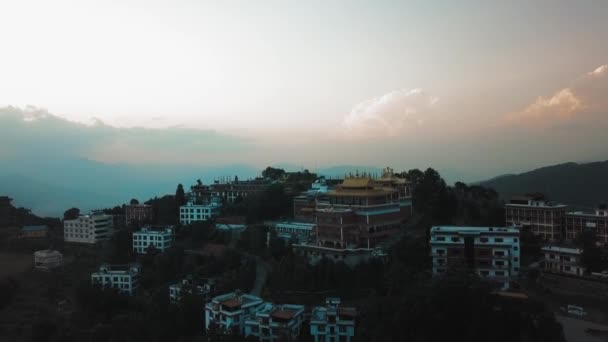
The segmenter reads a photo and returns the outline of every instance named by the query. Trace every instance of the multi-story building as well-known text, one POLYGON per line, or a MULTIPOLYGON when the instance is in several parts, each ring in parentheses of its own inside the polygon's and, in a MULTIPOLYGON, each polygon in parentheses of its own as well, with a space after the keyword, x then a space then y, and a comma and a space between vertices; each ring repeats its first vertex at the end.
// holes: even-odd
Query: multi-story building
POLYGON ((200 184, 191 186, 191 190, 195 204, 205 204, 211 202, 213 198, 219 198, 228 203, 234 203, 237 199, 241 199, 253 194, 259 193, 268 187, 271 184, 267 181, 260 179, 240 181, 235 177, 234 181, 227 178, 214 181, 214 183, 208 185, 200 184))
POLYGON ((136 222, 142 223, 146 223, 154 218, 154 213, 152 205, 142 204, 129 204, 125 206, 125 219, 126 225, 136 222))
POLYGON ((97 271, 92 273, 91 276, 92 284, 104 288, 113 288, 124 294, 132 295, 136 292, 139 283, 140 265, 136 263, 132 264, 126 265, 116 265, 102 264, 97 271))
POLYGON ((33 225, 29 226, 24 226, 21 230, 18 235, 19 238, 43 238, 47 236, 49 230, 48 226, 44 225, 33 225))
POLYGON ((592 212, 587 212, 579 211, 566 213, 566 222, 565 226, 567 239, 572 240, 576 239, 579 235, 586 231, 593 231, 596 235, 597 242, 604 245, 608 245, 608 210, 604 205, 592 212))
POLYGON ((81 215, 76 219, 64 221, 64 240, 68 242, 87 243, 91 244, 107 240, 113 235, 113 216, 101 213, 102 212, 94 212, 88 215, 81 215))
POLYGON ((265 303, 252 316, 245 321, 245 336, 252 336, 262 342, 289 341, 295 341, 299 335, 304 319, 304 305, 299 305, 287 304, 277 305, 270 303, 265 303))
POLYGON ((206 302, 213 292, 215 287, 215 280, 206 278, 200 278, 189 276, 177 283, 170 285, 169 290, 169 298, 172 303, 176 303, 180 301, 183 293, 194 294, 202 297, 206 302))
POLYGON ((187 204, 180 207, 180 223, 184 225, 193 223, 199 221, 208 221, 220 215, 221 208, 221 204, 218 202, 213 202, 206 204, 195 204, 191 202, 187 204))
POLYGON ((158 227, 146 226, 137 231, 133 232, 133 237, 132 241, 133 245, 133 252, 140 254, 146 254, 150 247, 158 251, 163 252, 172 246, 173 236, 173 227, 158 227))
POLYGON ((434 275, 440 275, 454 269, 467 268, 475 271, 478 275, 504 289, 510 288, 512 280, 519 276, 520 266, 519 229, 515 227, 502 228, 490 227, 470 227, 438 226, 431 228, 431 236, 430 243, 433 262, 432 269, 434 275))
POLYGON ((289 241, 295 240, 295 242, 302 243, 308 242, 313 238, 316 225, 313 223, 284 221, 286 222, 273 222, 267 223, 270 229, 268 233, 268 238, 269 240, 272 232, 276 232, 277 237, 284 240, 289 241))
POLYGON ((351 307, 343 307, 339 298, 327 298, 325 306, 315 307, 312 311, 310 321, 310 333, 313 337, 315 342, 332 342, 343 341, 350 342, 355 334, 355 322, 357 315, 356 309, 351 307))
POLYGON ((403 224, 409 215, 411 208, 402 205, 399 191, 393 188, 385 186, 368 177, 347 177, 343 183, 327 193, 328 201, 324 202, 318 202, 315 210, 317 242, 321 246, 337 248, 360 247, 371 248, 390 236, 398 234, 403 224))
MULTIPOLYGON (((386 255, 381 249, 400 235, 401 230, 412 211, 412 204, 407 180, 399 177, 388 167, 379 180, 365 174, 346 177, 343 182, 327 192, 320 198, 315 198, 314 205, 314 221, 316 228, 312 243, 301 243, 294 245, 296 252, 307 255, 310 261, 314 263, 324 257, 331 257, 342 260, 346 263, 352 265, 367 259, 386 255)), ((301 214, 305 208, 300 209, 301 214)))
POLYGON ((332 183, 324 178, 322 177, 311 184, 311 188, 304 192, 293 198, 293 216, 296 221, 313 223, 315 220, 314 214, 317 201, 327 200, 326 193, 333 188, 332 183))
POLYGON ((544 270, 548 272, 580 276, 584 275, 586 269, 582 264, 582 257, 583 251, 582 249, 556 246, 546 246, 541 249, 544 255, 544 270))
POLYGON ((205 329, 209 329, 211 325, 216 325, 220 329, 224 330, 228 332, 235 331, 241 335, 245 334, 245 321, 251 317, 264 305, 264 301, 260 298, 249 294, 244 294, 237 290, 237 291, 215 297, 205 305, 205 329))
POLYGON ((42 269, 51 269, 62 265, 63 261, 63 254, 55 250, 42 250, 34 252, 34 262, 35 268, 42 269))
POLYGON ((523 229, 531 231, 534 234, 541 237, 545 240, 553 241, 562 239, 565 221, 566 205, 554 203, 543 200, 541 196, 524 196, 520 197, 513 197, 510 202, 505 205, 505 210, 506 226, 514 225, 519 226, 523 229))

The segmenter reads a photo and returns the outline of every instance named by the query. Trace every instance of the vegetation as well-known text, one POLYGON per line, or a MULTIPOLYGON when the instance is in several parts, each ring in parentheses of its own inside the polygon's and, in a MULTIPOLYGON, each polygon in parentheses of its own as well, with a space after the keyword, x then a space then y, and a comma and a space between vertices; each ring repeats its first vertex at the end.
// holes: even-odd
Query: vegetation
POLYGON ((568 163, 545 167, 517 175, 508 175, 481 182, 480 185, 495 189, 503 199, 508 199, 512 196, 533 192, 543 193, 552 200, 569 204, 575 206, 594 207, 602 203, 608 203, 608 183, 605 176, 608 172, 608 161, 581 164, 568 163))

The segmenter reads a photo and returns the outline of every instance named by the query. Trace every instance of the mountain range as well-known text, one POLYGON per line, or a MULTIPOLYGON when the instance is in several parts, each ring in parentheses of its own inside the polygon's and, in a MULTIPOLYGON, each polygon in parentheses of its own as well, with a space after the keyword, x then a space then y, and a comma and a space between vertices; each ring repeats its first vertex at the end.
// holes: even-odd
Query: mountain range
POLYGON ((595 207, 599 204, 608 203, 608 161, 586 163, 565 163, 541 168, 519 174, 502 175, 477 184, 495 189, 505 201, 514 195, 538 192, 542 193, 550 200, 565 203, 575 207, 595 207))

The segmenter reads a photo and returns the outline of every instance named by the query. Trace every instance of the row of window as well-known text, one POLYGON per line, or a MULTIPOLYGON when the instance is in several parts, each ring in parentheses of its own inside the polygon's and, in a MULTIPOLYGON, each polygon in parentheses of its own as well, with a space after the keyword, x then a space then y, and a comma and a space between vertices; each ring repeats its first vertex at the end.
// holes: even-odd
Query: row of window
POLYGON ((171 239, 171 237, 170 235, 158 236, 160 235, 155 235, 149 236, 151 235, 147 235, 137 234, 137 233, 133 235, 133 239, 136 240, 150 240, 155 241, 153 240, 160 241, 171 239))

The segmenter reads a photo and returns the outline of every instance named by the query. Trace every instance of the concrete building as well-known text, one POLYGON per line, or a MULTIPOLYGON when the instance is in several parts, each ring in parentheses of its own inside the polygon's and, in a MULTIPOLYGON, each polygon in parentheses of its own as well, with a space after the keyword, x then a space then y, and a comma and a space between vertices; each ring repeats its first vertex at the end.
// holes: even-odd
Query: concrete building
POLYGON ((515 227, 504 228, 486 227, 470 227, 438 226, 431 228, 431 236, 430 243, 433 262, 432 269, 434 275, 441 275, 451 270, 466 268, 474 270, 479 276, 493 283, 501 289, 507 289, 511 287, 511 281, 517 278, 520 270, 519 229, 515 227))
POLYGON ((264 303, 255 314, 245 321, 245 336, 252 336, 262 342, 291 341, 295 341, 300 334, 302 325, 304 321, 304 305, 299 305, 287 304, 277 305, 270 303, 264 303))
POLYGON ((574 240, 582 233, 588 231, 593 231, 596 235, 597 242, 606 246, 608 245, 608 209, 604 206, 603 206, 592 212, 587 212, 579 211, 566 213, 565 220, 566 239, 570 240, 574 240))
POLYGON ((245 334, 245 321, 253 316, 265 304, 261 298, 248 294, 244 294, 238 291, 214 297, 205 307, 205 329, 209 329, 211 325, 215 325, 219 328, 228 331, 235 331, 241 335, 245 334))
POLYGON ((154 219, 154 213, 152 205, 142 204, 129 204, 125 206, 125 221, 126 225, 137 222, 142 223, 146 223, 154 219))
POLYGON ((586 269, 582 264, 583 249, 554 246, 546 246, 541 249, 544 255, 544 270, 548 272, 566 274, 570 275, 581 276, 585 274, 586 269))
POLYGON ((281 222, 270 222, 265 224, 269 227, 268 238, 269 241, 272 232, 276 232, 277 237, 286 241, 290 241, 294 240, 298 243, 306 243, 310 241, 314 238, 314 234, 316 226, 314 223, 300 222, 285 221, 281 222))
POLYGON ((210 203, 213 198, 219 198, 226 203, 232 203, 247 196, 261 192, 269 186, 270 182, 260 179, 240 181, 235 176, 234 180, 226 178, 214 181, 214 183, 206 185, 204 184, 199 184, 191 186, 191 190, 194 204, 205 204, 210 203))
POLYGON ((132 241, 133 245, 133 252, 140 254, 146 254, 149 248, 153 248, 161 252, 163 252, 172 246, 174 231, 173 227, 158 227, 146 226, 137 231, 134 232, 132 241))
POLYGON ((35 268, 42 269, 50 269, 61 266, 63 263, 63 254, 55 250, 42 250, 34 252, 34 264, 35 268))
POLYGON ((407 180, 399 177, 393 173, 391 168, 387 168, 381 178, 377 179, 365 174, 346 177, 342 183, 326 193, 323 199, 315 199, 314 217, 316 226, 315 235, 312 243, 300 243, 294 246, 296 252, 308 255, 311 262, 321 257, 328 257, 336 259, 344 259, 348 256, 353 263, 377 255, 384 255, 382 249, 387 246, 399 236, 405 223, 412 213, 412 203, 407 180), (351 257, 357 255, 356 259, 351 257))
POLYGON ((135 294, 139 284, 140 265, 136 263, 132 264, 126 265, 116 265, 102 264, 97 271, 92 273, 91 276, 92 284, 99 286, 102 288, 114 288, 124 294, 132 295, 135 294))
POLYGON ((192 202, 180 207, 180 223, 184 225, 193 223, 199 221, 208 221, 220 215, 221 204, 215 201, 207 204, 195 204, 192 202))
POLYGON ((24 226, 21 230, 18 235, 19 238, 43 238, 47 237, 49 229, 48 226, 44 225, 33 225, 29 226, 24 226))
POLYGON ((91 244, 107 240, 112 236, 114 228, 112 215, 107 215, 100 212, 94 212, 88 215, 81 215, 77 218, 73 220, 64 220, 64 239, 66 242, 87 243, 91 244))
POLYGON ((170 285, 169 290, 169 297, 171 303, 177 303, 181 300, 183 293, 193 294, 201 296, 206 302, 213 292, 215 287, 215 280, 206 278, 199 278, 192 276, 188 276, 177 283, 170 285))
POLYGON ((350 342, 355 334, 355 322, 357 315, 356 309, 351 307, 343 307, 339 298, 327 298, 325 306, 315 307, 312 311, 310 321, 310 333, 315 342, 336 342, 341 341, 350 342))
POLYGON ((518 197, 513 197, 510 202, 505 205, 505 211, 506 225, 509 226, 515 225, 530 231, 534 234, 541 237, 545 240, 554 241, 562 239, 564 229, 567 206, 563 204, 559 204, 546 201, 540 196, 522 196, 518 197))

